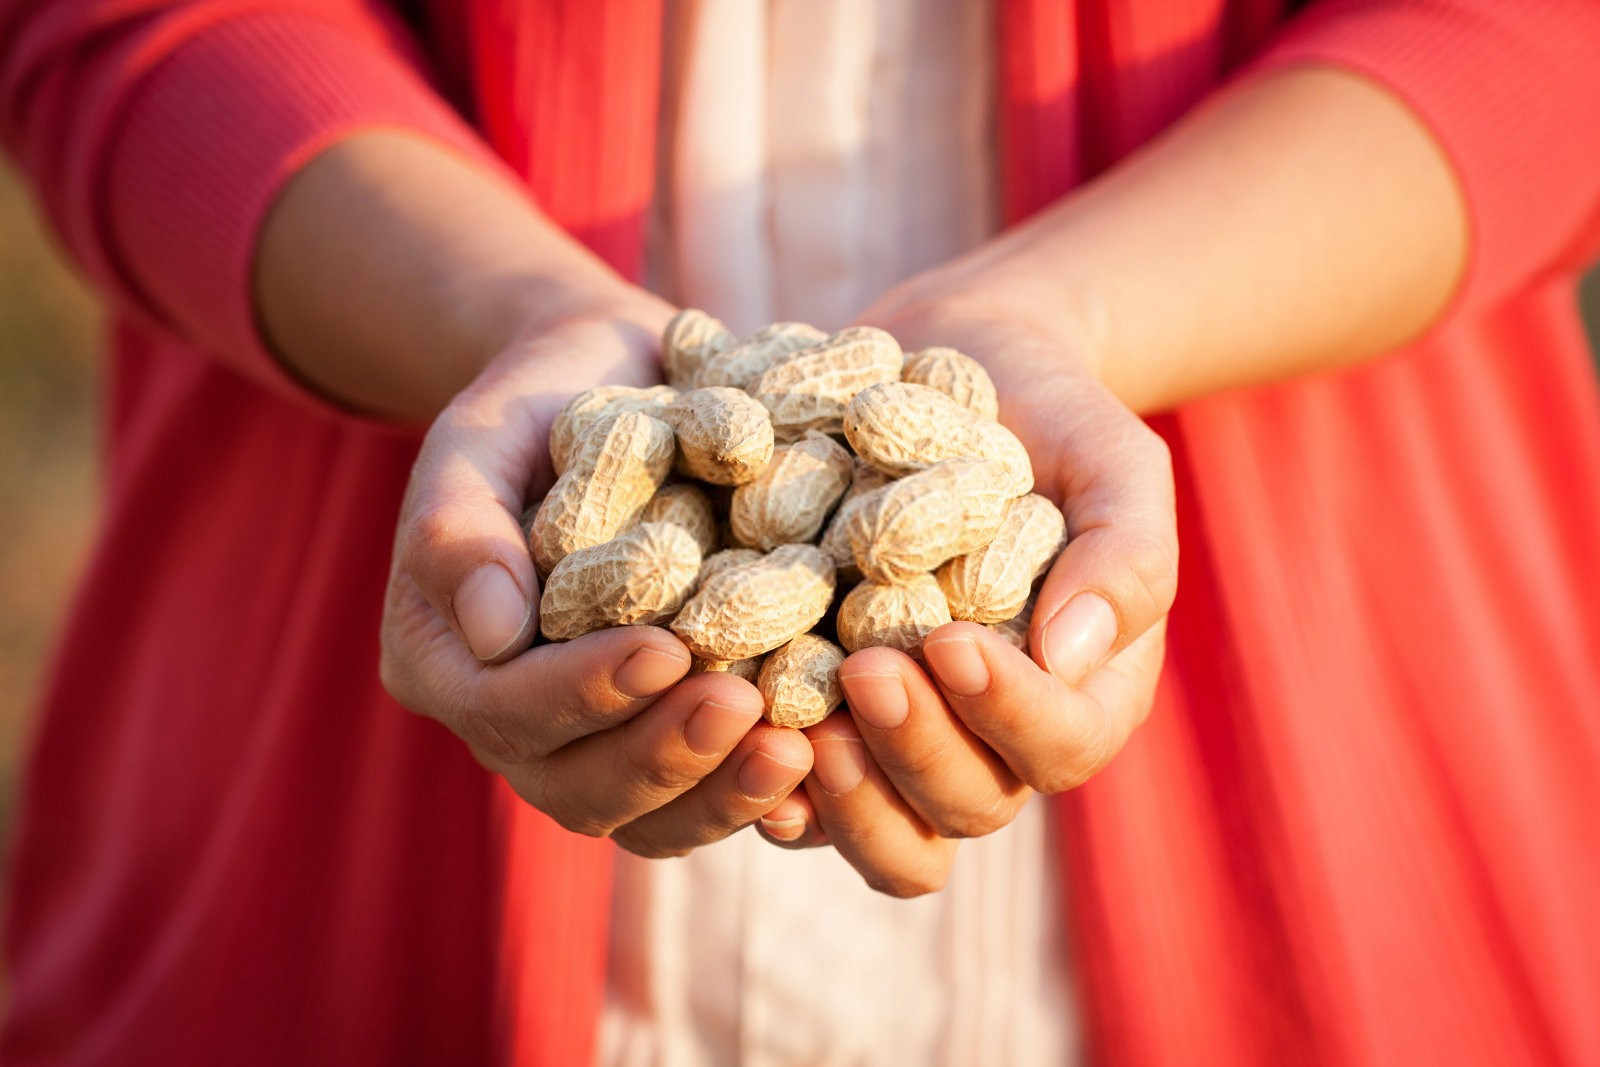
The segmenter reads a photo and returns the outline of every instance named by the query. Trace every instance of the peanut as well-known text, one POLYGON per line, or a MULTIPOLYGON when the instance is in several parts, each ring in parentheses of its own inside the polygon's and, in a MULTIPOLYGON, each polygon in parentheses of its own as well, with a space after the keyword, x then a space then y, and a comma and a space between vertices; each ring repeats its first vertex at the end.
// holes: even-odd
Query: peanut
POLYGON ((763 654, 812 628, 826 614, 834 591, 834 569, 816 545, 791 544, 776 548, 760 561, 726 569, 710 577, 688 601, 670 626, 694 655, 707 659, 734 660, 763 654))
POLYGON ((854 464, 850 486, 827 525, 820 543, 823 550, 835 563, 840 581, 857 582, 861 576, 854 560, 849 540, 848 517, 856 504, 863 496, 887 484, 892 480, 889 476, 866 464, 857 457, 854 464))
POLYGON ((666 476, 674 453, 672 429, 665 422, 643 413, 632 411, 606 417, 593 425, 576 446, 571 466, 556 482, 536 511, 528 531, 531 551, 540 569, 549 572, 567 553, 605 543, 636 520, 666 476))
POLYGON ((1000 528, 990 544, 944 563, 938 570, 937 579, 944 592, 953 618, 995 624, 1009 619, 1022 610, 1035 580, 1044 572, 1059 551, 1065 530, 1065 519, 1053 503, 1036 493, 1008 501, 1000 528))
POLYGON ((661 346, 663 367, 669 384, 679 389, 688 388, 702 365, 711 357, 734 346, 738 340, 721 321, 698 309, 684 308, 671 319, 663 331, 661 346))
POLYGON ((975 551, 991 541, 1001 526, 1008 497, 1004 487, 1005 467, 995 460, 948 460, 862 496, 845 520, 854 561, 868 580, 885 583, 904 582, 935 569, 946 560, 975 551))
POLYGON ((664 418, 676 430, 681 467, 686 474, 714 484, 736 485, 751 481, 766 467, 772 456, 774 445, 774 431, 767 410, 746 392, 729 387, 707 387, 682 394, 665 412, 664 418))
POLYGON ((725 386, 746 389, 770 367, 786 359, 796 352, 814 345, 826 339, 824 332, 804 323, 780 322, 768 326, 732 347, 707 358, 694 376, 693 383, 696 387, 725 386))
POLYGON ((758 550, 749 548, 728 548, 706 556, 701 565, 697 586, 701 587, 712 577, 723 570, 741 566, 764 559, 764 553, 758 550))
POLYGON ((843 650, 824 638, 812 633, 802 633, 770 654, 762 664, 756 683, 764 699, 766 720, 777 726, 803 728, 821 721, 844 699, 837 671, 845 658, 843 650))
POLYGON ((892 475, 904 475, 952 458, 996 459, 1005 465, 1004 485, 1010 496, 1020 496, 1032 489, 1033 475, 1026 451, 1014 434, 996 422, 980 418, 937 389, 909 382, 892 382, 870 386, 854 396, 843 418, 844 435, 858 454, 870 464, 892 475))
POLYGON ((952 348, 934 347, 924 349, 908 357, 903 368, 902 380, 935 388, 981 419, 994 420, 998 419, 998 401, 994 384, 980 363, 952 348))
POLYGON ((781 544, 813 541, 828 513, 848 487, 852 466, 848 452, 830 437, 813 431, 797 443, 776 448, 772 460, 759 477, 735 489, 730 511, 731 528, 738 544, 769 550, 781 544))
POLYGON ((690 594, 700 565, 700 552, 692 536, 679 525, 668 523, 643 523, 604 543, 572 552, 557 563, 546 579, 540 605, 540 628, 545 636, 553 640, 569 640, 605 626, 660 623, 672 617, 690 594))
POLYGON ((749 390, 769 410, 778 440, 795 440, 809 430, 836 433, 842 429, 844 413, 852 398, 867 386, 899 380, 903 357, 898 343, 887 332, 870 327, 853 327, 832 335, 827 340, 795 354, 764 371, 749 390))
POLYGON ((592 388, 575 396, 555 419, 549 434, 549 453, 554 473, 559 476, 568 469, 575 445, 594 424, 608 416, 630 411, 639 411, 661 418, 666 409, 677 397, 677 390, 667 386, 643 387, 612 385, 592 388))
POLYGON ((869 646, 888 646, 916 657, 920 656, 923 641, 929 633, 952 620, 944 596, 932 575, 920 574, 903 583, 895 585, 865 582, 854 587, 845 597, 839 608, 837 619, 837 632, 844 647, 853 652, 869 646))
POLYGON ((729 673, 754 683, 764 662, 763 657, 755 656, 737 660, 717 660, 694 658, 691 673, 729 673))
POLYGON ((640 514, 640 522, 671 522, 680 525, 694 537, 703 556, 708 556, 715 550, 717 543, 716 521, 710 500, 702 490, 692 484, 676 483, 662 486, 650 499, 640 514))

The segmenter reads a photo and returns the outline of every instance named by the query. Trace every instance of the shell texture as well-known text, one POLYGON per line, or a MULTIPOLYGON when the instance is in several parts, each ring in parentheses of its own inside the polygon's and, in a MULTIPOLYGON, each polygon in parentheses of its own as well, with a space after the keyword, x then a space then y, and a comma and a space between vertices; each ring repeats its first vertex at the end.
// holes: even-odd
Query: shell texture
POLYGON ((764 699, 766 720, 777 726, 803 728, 821 721, 843 701, 843 694, 837 672, 845 657, 844 651, 827 639, 813 633, 802 633, 768 655, 762 664, 756 684, 764 699))
POLYGON ((568 554, 554 568, 545 581, 540 606, 540 631, 551 640, 568 640, 607 626, 662 623, 671 618, 691 593, 700 565, 700 552, 692 536, 679 525, 668 523, 643 523, 607 542, 568 554))
POLYGON ((841 643, 852 652, 871 646, 887 646, 914 656, 920 656, 923 642, 929 633, 952 620, 942 592, 933 576, 924 574, 899 584, 862 583, 854 587, 844 599, 838 611, 837 630, 841 643))
POLYGON ((667 410, 664 417, 676 430, 680 465, 685 474, 719 485, 737 485, 751 481, 766 467, 772 456, 774 445, 773 427, 767 409, 745 391, 729 387, 708 387, 683 393, 667 410))
POLYGON ((799 634, 809 631, 827 613, 834 587, 834 568, 816 545, 782 545, 758 562, 725 570, 706 581, 681 609, 671 628, 697 657, 726 660, 743 659, 771 651, 799 634))
POLYGON ((751 393, 770 411, 775 434, 781 440, 795 440, 811 429, 832 434, 842 431, 844 412, 855 395, 869 386, 899 380, 903 355, 897 342, 887 332, 871 327, 852 327, 767 369, 750 388, 751 393))
POLYGON ((936 575, 954 618, 984 623, 999 623, 1011 618, 1023 609, 1036 579, 1047 569, 1061 547, 1065 529, 1064 517, 1052 502, 1035 493, 1007 502, 1003 520, 992 542, 971 553, 954 558, 940 566, 936 575))
POLYGON ((829 436, 812 431, 795 444, 778 447, 762 475, 734 490, 729 517, 734 538, 739 544, 769 550, 781 544, 813 541, 830 511, 848 488, 853 465, 848 452, 829 436))

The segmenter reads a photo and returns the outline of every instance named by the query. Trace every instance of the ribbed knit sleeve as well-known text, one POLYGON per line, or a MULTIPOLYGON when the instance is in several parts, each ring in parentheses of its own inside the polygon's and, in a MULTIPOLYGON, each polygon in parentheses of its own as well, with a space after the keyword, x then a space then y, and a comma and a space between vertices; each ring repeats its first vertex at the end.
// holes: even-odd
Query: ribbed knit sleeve
POLYGON ((1471 249, 1469 266, 1452 306, 1456 313, 1480 309, 1515 291, 1537 274, 1593 241, 1600 203, 1600 1, 1580 0, 1330 0, 1312 5, 1289 24, 1258 62, 1258 69, 1310 62, 1340 66, 1376 80, 1406 102, 1429 128, 1454 166, 1470 212, 1471 249))
POLYGON ((488 149, 433 90, 401 22, 381 5, 350 0, 254 2, 235 0, 0 0, 0 134, 27 174, 68 251, 96 283, 129 311, 157 322, 263 383, 282 388, 290 384, 256 330, 251 289, 252 255, 263 217, 286 179, 318 151, 359 127, 399 127, 487 157, 488 149))

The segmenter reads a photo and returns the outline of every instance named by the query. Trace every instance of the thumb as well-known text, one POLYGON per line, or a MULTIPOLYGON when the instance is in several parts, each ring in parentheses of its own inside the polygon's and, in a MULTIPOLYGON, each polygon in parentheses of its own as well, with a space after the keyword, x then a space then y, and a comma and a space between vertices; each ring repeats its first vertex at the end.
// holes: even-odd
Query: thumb
POLYGON ((1068 544, 1051 569, 1040 590, 1031 626, 1030 644, 1041 667, 1069 685, 1079 685, 1094 669, 1156 625, 1170 610, 1176 593, 1178 554, 1171 459, 1164 441, 1128 411, 1110 413, 1133 424, 1099 438, 1108 448, 1078 450, 1078 474, 1062 508, 1067 520, 1068 544))
POLYGON ((470 417, 475 398, 462 397, 440 416, 428 433, 416 460, 397 532, 395 559, 396 577, 409 578, 432 607, 449 622, 477 659, 488 664, 504 661, 529 647, 536 629, 537 574, 518 520, 523 503, 524 489, 534 470, 545 465, 543 450, 529 445, 538 435, 470 417))

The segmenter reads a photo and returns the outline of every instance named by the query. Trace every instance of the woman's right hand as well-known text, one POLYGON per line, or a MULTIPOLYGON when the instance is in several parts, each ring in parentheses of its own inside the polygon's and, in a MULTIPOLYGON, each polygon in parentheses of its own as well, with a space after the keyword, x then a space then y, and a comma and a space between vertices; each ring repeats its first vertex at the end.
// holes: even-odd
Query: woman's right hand
POLYGON ((539 581, 518 521, 525 506, 541 497, 552 478, 547 451, 548 427, 579 381, 651 384, 658 374, 654 340, 671 309, 643 295, 623 312, 572 317, 514 341, 436 418, 419 452, 399 518, 382 625, 381 679, 403 706, 441 722, 465 742, 482 765, 503 777, 520 796, 571 832, 611 837, 630 851, 649 857, 678 855, 726 836, 770 811, 799 784, 811 768, 812 750, 802 733, 762 723, 762 698, 750 683, 727 673, 690 674, 690 653, 668 630, 642 626, 600 631, 569 642, 530 647, 538 628, 539 581))

